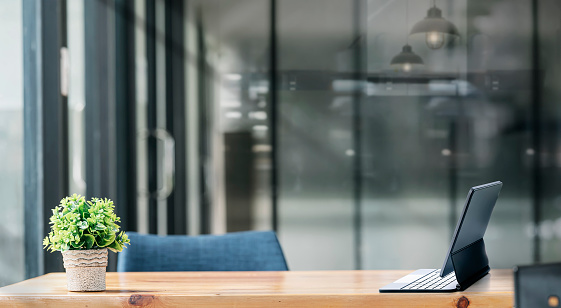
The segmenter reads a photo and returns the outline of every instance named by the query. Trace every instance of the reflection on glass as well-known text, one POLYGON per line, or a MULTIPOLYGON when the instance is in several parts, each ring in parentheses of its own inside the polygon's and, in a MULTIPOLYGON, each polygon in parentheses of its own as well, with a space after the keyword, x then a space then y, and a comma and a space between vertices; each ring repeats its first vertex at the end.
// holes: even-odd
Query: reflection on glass
MULTIPOLYGON (((539 260, 557 260, 561 254, 561 198, 559 186, 561 115, 559 108, 561 69, 561 29, 560 8, 555 0, 539 0, 538 29, 534 29, 531 3, 524 0, 440 0, 427 10, 426 1, 346 0, 277 0, 277 100, 277 118, 272 118, 270 73, 271 39, 269 2, 252 0, 190 2, 187 25, 187 105, 190 183, 190 230, 193 234, 205 228, 206 221, 196 221, 209 200, 213 233, 272 228, 271 168, 278 165, 278 233, 291 269, 408 269, 440 266, 469 187, 501 179, 505 183, 485 238, 492 268, 506 268, 539 260), (539 33, 539 57, 534 57, 533 32, 539 33), (278 149, 271 148, 271 134, 277 132, 278 149), (272 162, 273 150, 278 154, 278 161, 272 162)), ((145 131, 147 114, 146 25, 137 26, 135 41, 137 106, 137 130, 145 131)), ((139 199, 138 204, 139 231, 148 231, 147 191, 146 139, 137 142, 139 199)), ((80 119, 81 77, 73 77, 69 99, 71 118, 80 119)), ((11 130, 22 123, 0 122, 9 141, 17 143, 19 136, 11 130)), ((144 0, 135 5, 137 19, 146 20, 144 0)), ((81 190, 79 167, 72 172, 74 189, 81 190)), ((158 79, 158 101, 164 101, 165 79, 158 79)), ((74 69, 81 62, 73 46, 69 48, 74 69)), ((163 31, 161 1, 158 11, 158 30, 163 31)), ((162 40, 158 44, 158 66, 162 66, 162 40)), ((79 133, 80 121, 72 124, 79 133)), ((68 10, 80 9, 72 2, 68 10)), ((11 114, 10 122, 19 118, 11 114)))
POLYGON ((278 81, 278 118, 279 218, 279 236, 291 270, 353 269, 355 256, 353 215, 354 211, 352 168, 354 160, 352 109, 353 92, 361 85, 348 78, 353 69, 353 44, 356 40, 354 29, 354 1, 326 0, 301 1, 300 0, 278 1, 278 81))
POLYGON ((354 268, 353 253, 362 255, 364 269, 439 267, 470 186, 498 180, 505 184, 486 236, 487 245, 492 267, 507 268, 536 260, 535 248, 546 259, 553 260, 561 254, 554 244, 559 237, 560 214, 556 175, 559 167, 559 114, 557 110, 560 36, 559 8, 550 1, 539 1, 540 69, 534 68, 531 5, 524 1, 442 1, 438 3, 438 19, 445 13, 447 29, 410 29, 408 24, 426 18, 426 3, 410 1, 408 16, 404 16, 403 2, 365 1, 367 18, 363 38, 353 35, 354 2, 322 3, 323 11, 313 10, 320 4, 310 1, 305 3, 287 0, 279 3, 279 125, 279 200, 280 236, 292 267, 297 269, 354 268), (352 103, 359 98, 352 93, 358 89, 366 96, 360 100, 361 137, 359 154, 353 146, 352 103), (352 220, 353 178, 359 176, 361 184, 360 230, 352 220), (357 80, 345 73, 352 72, 353 48, 360 48, 364 56, 365 80, 357 80), (424 62, 424 70, 413 70, 412 61, 394 61, 397 50, 413 53, 424 62), (403 49, 403 33, 423 33, 423 36, 410 35, 407 50, 403 49), (355 172, 350 157, 360 158, 362 169, 355 172), (359 245, 353 245, 353 234, 363 238, 359 245), (539 225, 534 225, 534 215, 542 212, 539 225))
MULTIPOLYGON (((561 171, 561 115, 559 111, 559 103, 561 96, 561 89, 559 85, 561 81, 561 30, 561 7, 557 1, 551 0, 540 0, 538 4, 538 31, 540 55, 538 72, 541 79, 540 86, 542 90, 541 95, 540 129, 541 133, 540 147, 537 151, 532 147, 527 147, 526 157, 535 157, 536 154, 540 155, 540 194, 542 198, 541 207, 542 212, 539 223, 534 231, 538 233, 540 240, 540 247, 541 262, 558 262, 561 256, 561 213, 561 192, 559 182, 559 175, 561 171)), ((531 230, 527 225, 526 233, 531 230)))
MULTIPOLYGON (((483 1, 454 1, 454 5, 443 3, 439 5, 462 37, 494 37, 493 46, 480 44, 480 40, 452 41, 441 50, 431 50, 444 46, 445 36, 424 30, 426 43, 412 36, 410 44, 426 62, 423 73, 401 76, 387 71, 383 65, 392 54, 388 46, 399 47, 399 35, 403 30, 389 24, 402 13, 398 5, 388 5, 382 8, 375 2, 369 4, 369 12, 376 12, 368 21, 368 46, 367 51, 368 79, 372 82, 363 111, 363 188, 362 221, 364 237, 363 247, 365 267, 374 269, 409 268, 440 266, 468 189, 472 186, 497 180, 505 183, 486 236, 487 247, 492 267, 503 268, 532 261, 532 237, 527 235, 525 229, 532 224, 532 195, 528 167, 520 150, 528 144, 529 131, 512 127, 525 127, 531 107, 531 83, 523 83, 531 80, 531 41, 529 37, 520 37, 520 32, 495 33, 500 29, 514 27, 525 33, 531 33, 530 23, 520 23, 519 19, 503 19, 500 9, 506 2, 487 3, 483 1), (505 50, 516 62, 502 62, 505 50)), ((411 20, 421 19, 424 10, 422 2, 411 2, 410 15, 411 20)), ((520 3, 511 15, 529 19, 530 6, 520 3)))
POLYGON ((3 218, 0 228, 0 287, 17 282, 24 279, 24 236, 23 163, 23 65, 22 58, 23 54, 22 45, 22 3, 18 0, 0 1, 0 39, 3 43, 0 49, 0 65, 2 69, 0 73, 0 155, 2 159, 0 165, 0 195, 3 199, 0 203, 0 212, 3 218))
POLYGON ((209 62, 215 72, 212 91, 218 94, 213 101, 209 101, 213 111, 211 127, 215 132, 212 136, 212 158, 215 168, 213 186, 217 195, 224 196, 213 200, 213 231, 217 233, 250 230, 268 230, 272 228, 271 179, 271 155, 269 90, 269 52, 270 34, 269 3, 257 0, 240 0, 227 2, 212 0, 203 2, 203 19, 209 62))
POLYGON ((84 112, 85 108, 85 95, 84 90, 85 76, 84 72, 85 68, 84 58, 85 54, 84 48, 85 44, 84 31, 84 6, 82 1, 69 1, 67 4, 68 40, 69 66, 68 73, 70 76, 70 81, 68 84, 68 106, 69 114, 68 118, 69 146, 69 190, 70 194, 77 193, 75 194, 86 195, 85 170, 85 142, 84 138, 85 134, 84 130, 85 124, 84 112))
MULTIPOLYGON (((148 85, 147 76, 147 58, 146 33, 145 24, 141 23, 142 27, 137 26, 135 29, 135 44, 134 48, 136 80, 135 79, 136 91, 135 95, 136 99, 136 106, 135 110, 137 138, 136 143, 136 165, 137 187, 137 217, 138 231, 142 233, 149 233, 148 218, 148 203, 149 199, 148 188, 148 160, 147 156, 148 148, 148 140, 143 132, 147 132, 147 108, 148 94, 147 89, 148 85)), ((141 20, 146 20, 146 0, 137 0, 134 7, 135 15, 141 20)))

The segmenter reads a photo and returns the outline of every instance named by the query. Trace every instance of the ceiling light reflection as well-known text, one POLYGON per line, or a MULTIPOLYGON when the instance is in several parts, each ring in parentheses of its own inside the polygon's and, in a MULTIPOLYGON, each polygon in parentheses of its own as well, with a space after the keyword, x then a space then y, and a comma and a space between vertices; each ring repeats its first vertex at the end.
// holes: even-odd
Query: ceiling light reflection
POLYGON ((242 113, 241 112, 233 111, 229 111, 231 112, 226 112, 225 115, 226 118, 239 119, 242 117, 242 113))
POLYGON ((242 75, 240 74, 225 74, 224 77, 226 79, 234 81, 238 81, 242 79, 242 75))
POLYGON ((268 130, 268 126, 264 125, 255 125, 251 128, 255 131, 266 131, 268 130))
POLYGON ((253 111, 248 113, 248 117, 251 119, 260 120, 266 120, 267 118, 267 113, 264 111, 253 111))

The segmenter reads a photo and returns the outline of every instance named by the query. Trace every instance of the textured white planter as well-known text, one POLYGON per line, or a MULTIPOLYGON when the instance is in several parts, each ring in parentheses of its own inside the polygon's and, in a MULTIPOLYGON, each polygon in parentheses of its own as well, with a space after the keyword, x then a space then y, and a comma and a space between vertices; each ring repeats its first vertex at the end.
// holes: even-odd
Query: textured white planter
POLYGON ((69 291, 103 291, 106 289, 105 276, 106 276, 107 258, 108 253, 106 248, 102 249, 78 250, 69 250, 62 253, 67 279, 67 287, 69 291))

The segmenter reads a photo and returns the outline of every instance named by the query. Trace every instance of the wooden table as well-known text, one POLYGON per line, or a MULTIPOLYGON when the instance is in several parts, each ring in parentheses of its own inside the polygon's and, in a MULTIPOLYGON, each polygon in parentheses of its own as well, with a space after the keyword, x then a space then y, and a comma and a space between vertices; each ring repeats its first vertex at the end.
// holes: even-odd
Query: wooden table
POLYGON ((80 293, 67 291, 65 273, 52 273, 0 288, 0 307, 142 307, 198 307, 203 306, 222 307, 382 307, 390 306, 419 307, 513 307, 513 279, 511 270, 495 270, 463 292, 431 294, 427 293, 378 293, 379 288, 410 272, 402 271, 300 271, 278 272, 176 272, 154 273, 107 273, 107 290, 103 292, 80 293))

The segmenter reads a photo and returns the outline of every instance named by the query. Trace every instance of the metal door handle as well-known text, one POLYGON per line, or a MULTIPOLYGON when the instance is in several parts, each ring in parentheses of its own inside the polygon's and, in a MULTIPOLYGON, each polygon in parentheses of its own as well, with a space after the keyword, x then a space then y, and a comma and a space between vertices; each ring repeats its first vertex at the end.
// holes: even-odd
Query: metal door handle
POLYGON ((138 192, 140 196, 148 197, 152 197, 158 200, 165 200, 170 196, 174 189, 175 165, 175 142, 173 137, 166 129, 158 128, 152 131, 145 130, 141 131, 137 134, 139 139, 146 139, 150 137, 153 137, 162 142, 164 149, 161 163, 162 167, 162 186, 154 192, 152 192, 144 188, 140 188, 138 192))
POLYGON ((164 148, 162 165, 163 165, 162 172, 163 170, 162 181, 162 187, 158 189, 155 193, 155 198, 158 200, 166 200, 170 196, 174 189, 175 165, 175 142, 173 136, 165 129, 158 128, 153 131, 153 136, 157 139, 162 141, 164 148))

